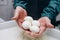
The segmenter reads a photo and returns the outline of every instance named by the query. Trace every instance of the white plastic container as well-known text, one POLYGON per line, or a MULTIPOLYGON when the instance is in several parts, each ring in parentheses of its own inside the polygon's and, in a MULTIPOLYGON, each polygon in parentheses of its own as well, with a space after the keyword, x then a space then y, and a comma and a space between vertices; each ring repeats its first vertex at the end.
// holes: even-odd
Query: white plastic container
MULTIPOLYGON (((15 21, 8 21, 8 22, 4 22, 4 23, 0 24, 0 26, 3 25, 3 27, 7 26, 6 28, 3 28, 0 30, 0 40, 32 40, 32 39, 23 36, 23 32, 25 31, 20 28, 15 21), (12 27, 11 27, 12 26, 12 27), (7 28, 8 27, 8 28, 7 28)), ((47 29, 47 31, 43 34, 49 36, 47 38, 50 36, 51 38, 55 38, 56 40, 60 40, 60 31, 55 29, 47 29)), ((53 40, 53 39, 51 39, 51 40, 53 40)), ((43 36, 45 38, 44 36, 43 36)), ((39 39, 40 40, 40 39, 39 39)), ((50 40, 50 39, 49 40, 50 40)))
POLYGON ((0 23, 4 22, 4 21, 1 17, 0 19, 0 23))

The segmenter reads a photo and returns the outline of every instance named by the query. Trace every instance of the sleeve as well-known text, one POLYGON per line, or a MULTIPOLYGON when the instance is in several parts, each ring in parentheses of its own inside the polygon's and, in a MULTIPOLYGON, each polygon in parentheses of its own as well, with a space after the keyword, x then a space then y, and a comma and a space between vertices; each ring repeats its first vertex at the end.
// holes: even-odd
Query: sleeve
POLYGON ((47 16, 45 17, 47 17, 51 20, 55 19, 58 14, 58 9, 57 11, 58 4, 59 6, 58 0, 51 0, 48 6, 44 8, 43 12, 41 13, 41 17, 47 16))
POLYGON ((23 0, 14 0, 14 5, 13 3, 14 9, 18 6, 20 6, 25 9, 27 9, 27 2, 23 0))

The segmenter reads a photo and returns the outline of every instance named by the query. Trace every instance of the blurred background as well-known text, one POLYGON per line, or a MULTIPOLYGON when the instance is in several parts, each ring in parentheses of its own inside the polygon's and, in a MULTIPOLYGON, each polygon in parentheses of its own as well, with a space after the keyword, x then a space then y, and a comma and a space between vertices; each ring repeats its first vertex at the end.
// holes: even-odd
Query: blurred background
MULTIPOLYGON (((13 4, 14 0, 0 0, 0 18, 1 18, 7 21, 10 20, 14 13, 13 4)), ((59 14, 56 19, 58 22, 60 19, 60 3, 58 7, 59 13, 59 14)), ((60 2, 60 0, 59 0, 59 4, 60 2)), ((59 24, 59 26, 60 26, 60 25, 59 24)))
MULTIPOLYGON (((0 17, 4 19, 5 20, 11 20, 9 19, 13 16, 14 12, 13 5, 14 0, 0 0, 0 17)), ((60 13, 57 18, 58 21, 60 18, 60 13)), ((60 7, 58 7, 59 12, 60 11, 60 7)), ((59 0, 59 4, 60 3, 60 0, 59 0)), ((59 6, 60 6, 60 5, 59 5, 59 6)))
POLYGON ((9 19, 13 16, 14 12, 13 5, 13 0, 0 0, 0 18, 2 18, 7 21, 7 20, 11 20, 9 19))

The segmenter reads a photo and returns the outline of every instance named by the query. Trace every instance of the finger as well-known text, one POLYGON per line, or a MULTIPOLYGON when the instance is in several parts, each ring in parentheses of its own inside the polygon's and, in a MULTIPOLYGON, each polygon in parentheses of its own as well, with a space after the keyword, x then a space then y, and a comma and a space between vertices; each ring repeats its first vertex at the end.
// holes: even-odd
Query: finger
POLYGON ((28 36, 26 37, 34 37, 32 36, 31 36, 31 32, 29 31, 25 31, 24 35, 28 36))
POLYGON ((23 29, 24 30, 26 30, 22 27, 22 23, 20 22, 18 22, 19 27, 23 29))
POLYGON ((28 11, 24 10, 25 14, 25 16, 27 16, 27 12, 28 11))
POLYGON ((27 16, 27 12, 26 11, 22 11, 19 16, 21 16, 19 18, 23 20, 25 20, 23 19, 27 16))
POLYGON ((19 10, 16 9, 13 17, 12 16, 12 20, 13 18, 14 20, 18 18, 19 14, 19 10))
POLYGON ((48 28, 54 28, 54 24, 53 26, 50 22, 47 22, 46 24, 48 28))
POLYGON ((32 32, 30 35, 33 37, 36 37, 36 34, 32 32))
POLYGON ((19 14, 16 15, 16 14, 10 19, 15 20, 19 19, 18 18, 18 16, 19 14))
POLYGON ((28 36, 35 37, 36 36, 35 33, 29 31, 25 31, 25 34, 30 35, 28 36))
POLYGON ((40 23, 40 30, 39 35, 43 35, 42 34, 46 29, 46 22, 43 20, 41 20, 40 23))
POLYGON ((46 29, 46 27, 40 27, 40 32, 38 33, 31 33, 29 34, 33 37, 40 37, 46 29))
POLYGON ((41 26, 40 25, 40 29, 39 33, 38 33, 33 36, 38 37, 39 37, 45 32, 46 28, 47 27, 41 26))
POLYGON ((39 37, 39 34, 33 33, 34 32, 25 31, 25 34, 28 36, 35 37, 39 37))
POLYGON ((41 26, 40 29, 39 35, 41 36, 44 32, 46 29, 46 27, 45 26, 41 26))
POLYGON ((23 23, 24 20, 20 19, 17 21, 23 23))
POLYGON ((35 33, 30 34, 34 37, 39 37, 40 35, 36 33, 35 33))
POLYGON ((29 31, 25 31, 25 34, 30 35, 32 33, 29 31))

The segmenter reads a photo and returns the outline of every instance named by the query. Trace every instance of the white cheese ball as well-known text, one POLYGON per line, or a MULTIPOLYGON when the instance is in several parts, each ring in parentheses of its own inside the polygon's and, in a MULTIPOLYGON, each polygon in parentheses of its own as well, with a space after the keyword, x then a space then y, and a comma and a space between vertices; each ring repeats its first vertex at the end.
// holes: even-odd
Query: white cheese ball
POLYGON ((29 29, 31 25, 31 23, 27 21, 25 21, 22 23, 22 27, 25 29, 29 29))
POLYGON ((33 20, 33 18, 29 16, 27 16, 23 19, 26 21, 32 22, 33 20))
POLYGON ((32 23, 33 26, 38 26, 39 28, 40 24, 38 20, 34 20, 32 23))
POLYGON ((30 31, 34 33, 38 33, 40 31, 39 27, 35 26, 31 26, 30 29, 30 31))

